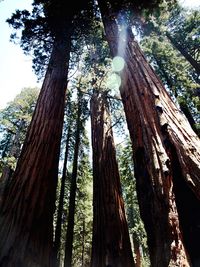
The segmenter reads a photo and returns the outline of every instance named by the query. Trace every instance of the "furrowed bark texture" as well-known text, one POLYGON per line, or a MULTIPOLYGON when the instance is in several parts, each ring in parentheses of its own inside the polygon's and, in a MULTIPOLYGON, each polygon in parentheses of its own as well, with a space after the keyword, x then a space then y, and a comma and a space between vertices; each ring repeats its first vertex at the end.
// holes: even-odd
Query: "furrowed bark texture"
POLYGON ((198 226, 200 222, 200 153, 200 147, 199 140, 191 128, 187 120, 182 115, 170 98, 165 89, 146 60, 137 43, 133 39, 131 31, 128 28, 125 34, 126 38, 120 40, 120 31, 116 24, 116 20, 117 16, 109 10, 103 0, 99 0, 99 4, 104 24, 107 39, 113 56, 122 56, 125 61, 125 66, 123 72, 121 73, 122 85, 120 89, 133 148, 133 155, 137 185, 138 198, 140 207, 141 215, 144 222, 148 237, 148 243, 152 266, 167 266, 189 266, 189 261, 185 249, 184 242, 194 267, 199 260, 199 253, 197 253, 197 247, 199 247, 200 233, 198 226), (124 50, 119 53, 118 44, 122 47, 123 42, 124 50))
POLYGON ((70 48, 70 32, 60 29, 60 34, 56 37, 53 48, 50 61, 32 120, 23 148, 6 197, 5 203, 0 215, 0 266, 5 267, 9 266, 26 267, 52 267, 53 229, 53 217, 55 202, 58 168, 60 142, 62 131, 64 108, 65 96, 70 48))
POLYGON ((91 102, 92 143, 93 153, 93 185, 94 187, 93 200, 94 215, 93 226, 92 254, 91 267, 103 267, 107 266, 112 267, 130 267, 135 266, 134 264, 128 230, 121 190, 120 180, 116 158, 116 155, 113 138, 111 122, 105 96, 94 92, 91 102))

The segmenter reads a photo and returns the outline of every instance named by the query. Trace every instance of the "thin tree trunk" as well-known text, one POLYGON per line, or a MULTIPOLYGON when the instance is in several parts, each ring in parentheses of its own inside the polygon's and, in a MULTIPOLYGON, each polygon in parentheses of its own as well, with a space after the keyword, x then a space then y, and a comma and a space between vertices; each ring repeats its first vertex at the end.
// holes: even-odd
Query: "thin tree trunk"
MULTIPOLYGON (((140 248, 140 244, 138 240, 138 233, 137 235, 134 231, 131 236, 132 236, 132 240, 133 246, 135 257, 134 259, 135 263, 135 267, 141 267, 142 261, 142 257, 140 248)), ((132 197, 131 206, 129 207, 128 214, 128 220, 130 224, 130 227, 133 228, 137 225, 135 225, 134 210, 134 205, 133 203, 134 201, 132 197)))
POLYGON ((73 160, 73 168, 72 173, 70 190, 69 205, 68 220, 66 237, 65 250, 65 252, 64 267, 71 267, 72 265, 72 254, 73 246, 74 226, 75 206, 76 194, 77 186, 77 182, 78 162, 78 158, 80 142, 81 124, 82 103, 82 94, 79 89, 78 94, 78 104, 77 121, 77 125, 75 139, 74 157, 73 160))
POLYGON ((186 50, 173 38, 169 32, 166 32, 166 34, 167 38, 171 41, 172 45, 180 52, 191 65, 196 71, 198 75, 199 74, 200 76, 200 65, 186 50))
POLYGON ((68 64, 70 52, 70 36, 71 26, 69 22, 66 26, 60 29, 60 34, 55 39, 50 61, 36 107, 16 169, 6 197, 5 204, 0 215, 0 266, 39 267, 52 267, 53 230, 53 215, 55 207, 55 202, 58 168, 60 144, 63 122, 66 84, 67 82, 68 64))
POLYGON ((135 257, 135 267, 141 267, 142 265, 141 266, 142 262, 142 256, 140 250, 140 245, 138 241, 136 236, 135 235, 134 233, 132 236, 132 237, 134 249, 135 257))
MULTIPOLYGON (((199 73, 200 75, 200 65, 185 49, 171 36, 170 32, 166 31, 166 36, 170 41, 171 43, 182 55, 191 65, 196 71, 198 75, 199 73)), ((139 14, 142 13, 137 11, 139 10, 136 10, 136 15, 137 19, 144 30, 147 27, 145 19, 139 14)), ((153 29, 153 30, 158 36, 162 34, 162 32, 156 28, 153 29)), ((134 6, 133 8, 135 8, 134 6)))
POLYGON ((57 266, 60 266, 60 252, 61 236, 62 220, 64 201, 65 187, 67 175, 66 176, 67 168, 67 164, 69 148, 69 143, 71 136, 71 129, 69 124, 68 128, 68 132, 67 135, 65 153, 63 167, 61 182, 61 187, 60 192, 58 209, 57 216, 56 227, 55 231, 54 250, 56 255, 57 261, 57 266))
POLYGON ((111 122, 105 95, 99 93, 94 93, 91 102, 92 143, 93 153, 93 203, 94 210, 93 211, 94 216, 93 223, 92 255, 91 262, 91 267, 103 267, 107 266, 122 267, 133 267, 134 264, 127 224, 121 190, 120 180, 113 138, 111 122))
POLYGON ((85 249, 85 218, 83 218, 83 223, 82 238, 82 252, 81 263, 82 261, 81 266, 84 267, 85 257, 84 259, 85 249))
POLYGON ((178 102, 181 110, 186 117, 192 128, 197 135, 200 136, 200 134, 199 130, 196 126, 196 124, 191 112, 186 102, 184 101, 179 100, 178 102))
POLYGON ((199 203, 200 195, 200 153, 200 146, 198 137, 194 133, 185 117, 183 117, 170 98, 162 84, 146 60, 138 45, 134 40, 130 28, 126 32, 126 39, 120 39, 120 32, 115 20, 118 14, 114 14, 107 6, 104 0, 99 0, 99 4, 108 42, 113 56, 122 56, 125 61, 125 66, 121 76, 122 80, 122 85, 120 89, 133 148, 133 155, 138 197, 142 219, 143 219, 147 233, 151 263, 153 267, 182 266, 190 266, 187 254, 185 250, 184 243, 189 253, 192 263, 198 262, 200 255, 197 251, 197 247, 199 247, 200 233, 198 226, 200 223, 200 207, 199 203), (118 46, 119 43, 124 46, 124 50, 119 55, 118 46), (179 218, 181 223, 181 228, 179 222, 179 218))
POLYGON ((173 90, 174 85, 173 85, 171 80, 167 73, 166 72, 163 65, 158 58, 154 55, 153 55, 157 65, 162 73, 164 78, 166 81, 168 86, 171 90, 172 92, 174 91, 175 96, 177 99, 181 110, 188 120, 188 121, 190 124, 195 133, 199 136, 199 130, 197 129, 195 121, 192 115, 188 106, 185 102, 181 101, 178 99, 178 95, 177 91, 173 90))

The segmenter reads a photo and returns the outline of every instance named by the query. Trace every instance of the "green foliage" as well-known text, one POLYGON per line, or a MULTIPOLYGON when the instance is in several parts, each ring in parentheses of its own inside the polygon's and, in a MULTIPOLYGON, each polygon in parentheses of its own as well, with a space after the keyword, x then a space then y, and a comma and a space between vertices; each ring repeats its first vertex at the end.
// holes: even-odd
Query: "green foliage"
POLYGON ((186 11, 182 12, 180 17, 181 17, 179 21, 177 21, 169 26, 168 27, 173 37, 181 46, 183 48, 198 62, 200 62, 200 26, 199 28, 200 22, 200 11, 194 10, 189 10, 191 11, 186 11))
MULTIPOLYGON (((144 15, 145 19, 140 19, 140 26, 142 26, 140 33, 144 36, 149 36, 153 33, 163 37, 170 35, 172 39, 174 39, 184 51, 186 51, 198 64, 200 61, 200 29, 199 25, 200 19, 200 14, 199 10, 186 10, 181 8, 179 4, 174 5, 173 8, 169 8, 169 5, 164 1, 160 6, 158 10, 149 16, 144 15)), ((199 82, 198 76, 190 66, 187 67, 191 69, 190 73, 197 82, 199 82)), ((163 40, 166 42, 166 39, 163 40)))
MULTIPOLYGON (((120 11, 127 7, 132 9, 136 12, 139 12, 140 14, 145 11, 149 13, 152 13, 155 9, 157 10, 160 4, 161 4, 165 1, 163 0, 133 0, 135 1, 126 0, 120 1, 110 0, 109 3, 111 3, 112 7, 116 13, 117 12, 120 11)), ((175 0, 168 0, 167 3, 170 6, 174 5, 177 1, 175 0)))
POLYGON ((142 42, 141 42, 143 50, 152 64, 157 73, 159 74, 164 84, 167 85, 170 93, 175 96, 182 95, 187 92, 190 97, 191 102, 194 95, 194 92, 199 86, 191 76, 188 69, 188 65, 185 59, 179 55, 178 51, 174 49, 170 43, 163 37, 159 36, 155 34, 151 34, 150 36, 143 38, 142 42))
POLYGON ((17 10, 7 22, 15 30, 11 36, 11 41, 20 40, 20 44, 25 53, 33 55, 33 68, 39 79, 40 79, 44 76, 49 60, 55 37, 61 35, 64 40, 65 36, 62 36, 65 28, 68 27, 72 28, 72 45, 71 52, 74 52, 75 54, 79 53, 77 47, 80 49, 81 45, 81 39, 80 41, 81 34, 86 34, 87 32, 93 17, 93 2, 88 0, 83 3, 75 0, 70 5, 70 9, 67 2, 62 0, 56 1, 53 0, 49 1, 44 1, 36 0, 32 3, 33 7, 31 14, 28 10, 17 10), (77 41, 79 38, 79 46, 77 41), (71 24, 72 19, 73 23, 71 24))
POLYGON ((8 158, 15 156, 15 161, 19 155, 20 149, 25 137, 26 132, 32 116, 38 95, 39 91, 37 88, 24 88, 19 95, 17 95, 13 101, 9 103, 7 107, 1 111, 0 118, 0 130, 1 134, 0 149, 0 155, 2 159, 6 162, 14 161, 8 158), (18 153, 10 153, 14 145, 19 147, 14 149, 18 151, 18 153), (16 145, 16 138, 18 139, 16 145))
MULTIPOLYGON (((67 104, 65 110, 65 119, 61 149, 62 153, 60 158, 61 164, 63 161, 63 155, 65 152, 65 145, 68 132, 70 128, 70 134, 69 153, 67 165, 67 178, 65 188, 65 195, 63 213, 61 245, 60 254, 62 263, 64 259, 65 247, 65 241, 66 235, 69 198, 71 178, 73 168, 74 148, 75 148, 78 110, 78 106, 81 105, 81 113, 79 126, 80 128, 80 145, 78 163, 77 191, 76 196, 75 226, 74 229, 73 258, 73 266, 79 266, 83 261, 85 266, 89 266, 91 245, 92 223, 92 179, 90 161, 89 163, 88 149, 89 143, 85 126, 86 121, 89 115, 87 94, 83 94, 85 87, 85 81, 84 77, 80 77, 72 79, 67 96, 67 104), (80 93, 82 96, 78 101, 77 97, 80 93)), ((61 183, 60 178, 59 181, 57 191, 58 192, 57 197, 56 206, 58 206, 58 202, 61 183)), ((56 222, 56 213, 54 219, 54 226, 56 222)))
POLYGON ((47 21, 44 16, 43 7, 40 5, 35 5, 33 8, 32 14, 26 10, 21 10, 23 11, 18 10, 14 13, 10 19, 7 19, 8 24, 13 27, 14 31, 11 37, 11 41, 20 40, 20 45, 24 51, 25 54, 29 54, 32 53, 33 57, 33 67, 36 73, 39 77, 43 76, 47 65, 50 54, 52 48, 53 40, 49 26, 47 21))

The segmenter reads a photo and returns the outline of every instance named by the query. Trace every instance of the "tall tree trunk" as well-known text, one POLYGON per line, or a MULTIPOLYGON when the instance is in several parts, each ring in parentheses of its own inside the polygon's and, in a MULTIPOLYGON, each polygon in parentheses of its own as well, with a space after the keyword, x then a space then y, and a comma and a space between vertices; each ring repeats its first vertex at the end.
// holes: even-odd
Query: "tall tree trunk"
POLYGON ((15 172, 5 200, 5 203, 0 215, 0 266, 39 267, 52 267, 53 230, 53 215, 55 207, 55 202, 59 157, 60 143, 62 131, 66 88, 69 56, 70 55, 71 23, 66 23, 63 28, 60 28, 60 33, 55 39, 49 64, 36 107, 15 172))
POLYGON ((81 254, 82 252, 81 261, 81 267, 84 267, 85 259, 84 255, 85 253, 85 230, 86 232, 85 225, 85 218, 83 218, 83 223, 82 227, 83 225, 82 232, 82 250, 81 254))
POLYGON ((191 65, 196 71, 198 75, 199 74, 200 76, 200 65, 185 49, 174 39, 176 38, 173 38, 169 32, 166 32, 166 34, 167 38, 171 41, 172 45, 180 52, 191 65))
POLYGON ((133 156, 139 204, 142 218, 147 232, 149 249, 152 266, 154 267, 163 266, 189 266, 189 262, 187 254, 185 250, 184 243, 189 253, 192 263, 198 262, 200 255, 197 251, 197 247, 199 247, 200 233, 198 225, 200 225, 200 166, 200 146, 198 137, 194 133, 185 117, 184 118, 170 98, 162 84, 146 60, 137 43, 133 39, 131 30, 127 29, 126 34, 126 38, 120 39, 119 25, 116 24, 117 15, 108 8, 104 0, 99 0, 99 4, 108 42, 113 56, 122 56, 126 62, 121 76, 122 80, 122 85, 120 89, 133 148, 133 156), (124 46, 124 50, 119 55, 118 46, 119 43, 124 46))
POLYGON ((68 220, 66 238, 65 248, 65 252, 64 267, 71 267, 72 265, 72 255, 73 245, 74 227, 75 207, 76 194, 77 186, 77 182, 78 162, 78 158, 80 142, 81 127, 81 123, 82 103, 82 94, 79 89, 78 94, 78 104, 77 121, 77 125, 75 139, 74 155, 73 162, 73 168, 72 173, 70 190, 69 205, 68 220))
POLYGON ((91 102, 92 143, 93 153, 93 203, 94 212, 93 227, 92 253, 91 267, 102 267, 109 266, 120 267, 124 266, 129 267, 133 267, 134 265, 127 223, 125 215, 124 205, 121 192, 120 180, 113 138, 111 122, 105 95, 99 93, 94 93, 91 102))
POLYGON ((67 174, 66 176, 67 168, 67 164, 69 148, 69 144, 71 136, 71 129, 69 124, 68 128, 68 132, 67 135, 65 153, 63 167, 61 182, 61 187, 60 192, 58 209, 57 216, 56 227, 55 231, 54 250, 56 255, 57 261, 57 266, 60 266, 60 251, 61 237, 62 219, 64 203, 65 186, 66 182, 67 174))

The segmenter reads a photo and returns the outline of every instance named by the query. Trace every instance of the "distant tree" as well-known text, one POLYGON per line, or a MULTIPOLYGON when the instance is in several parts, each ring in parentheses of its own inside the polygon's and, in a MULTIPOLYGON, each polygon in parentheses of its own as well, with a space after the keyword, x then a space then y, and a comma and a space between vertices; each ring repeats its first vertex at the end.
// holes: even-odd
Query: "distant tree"
POLYGON ((169 6, 165 0, 163 4, 162 2, 159 9, 158 9, 149 16, 148 14, 142 18, 139 15, 137 18, 139 21, 139 25, 142 26, 142 32, 148 35, 153 32, 158 34, 160 36, 167 37, 174 47, 185 59, 194 69, 197 73, 196 77, 198 77, 200 70, 200 58, 199 54, 200 50, 200 45, 199 38, 200 32, 198 27, 200 18, 200 14, 199 10, 186 10, 181 7, 179 3, 175 3, 173 6, 169 6))
POLYGON ((66 193, 67 171, 67 163, 69 162, 70 158, 71 151, 73 144, 72 140, 74 129, 76 123, 75 116, 76 110, 77 112, 75 105, 76 105, 72 100, 72 93, 68 91, 67 97, 67 101, 65 109, 65 120, 63 132, 63 141, 62 139, 64 154, 64 158, 62 171, 60 191, 59 192, 59 197, 58 204, 55 230, 54 247, 54 252, 56 255, 57 266, 60 266, 60 261, 61 255, 60 257, 61 252, 62 230, 63 215, 64 209, 64 200, 66 193))
POLYGON ((179 22, 174 25, 170 25, 171 31, 166 31, 166 35, 176 49, 180 52, 196 71, 199 76, 200 72, 200 43, 199 39, 200 35, 199 25, 200 21, 200 12, 196 10, 194 11, 190 11, 189 14, 185 12, 185 14, 181 13, 183 18, 178 21, 179 22))
POLYGON ((93 217, 92 206, 92 174, 91 163, 89 157, 89 143, 87 135, 87 131, 82 134, 82 141, 80 145, 79 166, 78 165, 77 194, 76 206, 75 219, 74 236, 73 249, 73 253, 72 266, 77 267, 79 266, 84 267, 89 267, 90 265, 91 252, 92 240, 92 221, 93 217))
POLYGON ((76 196, 77 188, 78 166, 78 161, 80 149, 81 138, 81 134, 83 130, 83 126, 86 118, 85 113, 85 107, 84 107, 86 103, 84 103, 83 93, 81 91, 81 77, 77 88, 78 101, 77 106, 78 104, 77 113, 76 123, 75 140, 74 148, 73 165, 71 179, 70 191, 69 196, 69 207, 67 225, 67 229, 65 245, 65 253, 64 266, 67 267, 71 267, 72 263, 73 239, 74 235, 74 224, 75 216, 76 196))

